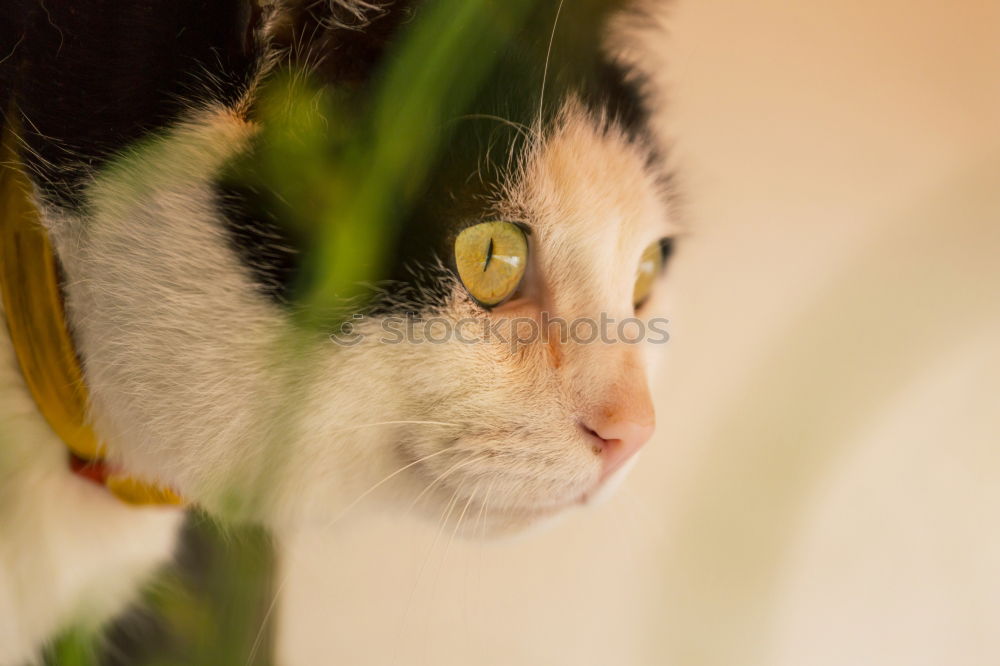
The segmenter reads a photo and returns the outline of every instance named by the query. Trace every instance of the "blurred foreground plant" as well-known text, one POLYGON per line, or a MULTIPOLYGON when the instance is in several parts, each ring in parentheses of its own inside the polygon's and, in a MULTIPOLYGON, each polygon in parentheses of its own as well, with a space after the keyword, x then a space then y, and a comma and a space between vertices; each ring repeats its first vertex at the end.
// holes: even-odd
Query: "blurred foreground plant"
MULTIPOLYGON (((302 278, 297 285, 295 303, 300 323, 309 328, 328 325, 347 300, 365 298, 367 285, 388 277, 388 259, 399 236, 399 222, 416 200, 449 135, 448 121, 461 115, 491 70, 505 42, 517 32, 533 4, 530 0, 437 0, 424 5, 387 56, 383 68, 362 100, 321 86, 304 72, 287 70, 272 74, 261 93, 256 117, 262 127, 252 149, 232 164, 226 178, 262 194, 283 225, 304 242, 302 278)), ((110 636, 111 648, 102 651, 103 639, 86 630, 69 630, 47 651, 46 663, 62 666, 118 665, 144 666, 220 666, 271 663, 267 624, 272 597, 273 554, 269 539, 258 527, 220 527, 196 514, 187 527, 183 551, 196 556, 181 557, 180 570, 162 577, 147 594, 137 629, 126 618, 110 636)))
POLYGON ((399 222, 414 205, 449 133, 449 121, 461 115, 492 68, 504 43, 516 33, 533 3, 526 0, 439 0, 425 6, 387 57, 383 69, 364 96, 322 88, 305 73, 292 71, 272 76, 262 93, 259 108, 262 130, 252 150, 234 165, 232 177, 264 195, 266 204, 295 235, 303 239, 306 252, 295 299, 305 323, 324 324, 348 300, 365 297, 367 285, 386 278, 391 267, 386 264, 399 234, 399 222))

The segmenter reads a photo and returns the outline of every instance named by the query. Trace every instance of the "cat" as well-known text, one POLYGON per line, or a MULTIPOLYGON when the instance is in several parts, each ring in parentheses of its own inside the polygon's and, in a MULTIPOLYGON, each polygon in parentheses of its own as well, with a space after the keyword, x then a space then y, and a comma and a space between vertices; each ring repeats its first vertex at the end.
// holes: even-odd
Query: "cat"
MULTIPOLYGON (((428 3, 400 0, 114 2, 68 3, 3 0, 5 23, 0 41, 0 95, 4 129, 17 151, 3 168, 23 168, 38 215, 58 260, 62 304, 87 393, 87 418, 106 450, 107 466, 226 520, 260 522, 279 534, 306 526, 329 527, 364 506, 415 510, 455 523, 466 511, 481 514, 484 533, 509 533, 590 501, 619 482, 654 429, 649 379, 664 336, 600 342, 580 333, 609 322, 641 327, 662 309, 662 277, 677 226, 665 145, 649 121, 661 97, 636 45, 661 26, 649 8, 608 0, 536 3, 453 128, 392 245, 392 273, 350 325, 305 338, 291 334, 306 248, 270 208, 274 201, 226 174, 231 163, 253 153, 262 124, 256 105, 263 86, 288 62, 352 101, 374 79, 399 36, 422 17, 428 3)), ((136 508, 70 467, 66 446, 50 427, 25 381, 25 365, 4 326, 0 349, 0 665, 28 661, 58 631, 74 624, 100 626, 133 599, 142 583, 170 559, 184 510, 170 503, 136 508)))

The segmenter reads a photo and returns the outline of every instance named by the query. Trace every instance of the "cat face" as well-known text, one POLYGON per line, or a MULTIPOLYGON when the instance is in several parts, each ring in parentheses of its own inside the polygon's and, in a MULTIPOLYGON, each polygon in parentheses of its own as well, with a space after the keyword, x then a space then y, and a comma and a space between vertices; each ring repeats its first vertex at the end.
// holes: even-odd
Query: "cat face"
MULTIPOLYGON (((275 60, 274 42, 310 38, 309 51, 330 50, 314 72, 327 85, 358 89, 379 61, 379 45, 420 5, 401 2, 362 29, 316 28, 317 17, 296 3, 247 16, 241 2, 213 17, 231 28, 190 38, 216 84, 133 140, 137 125, 123 121, 116 132, 130 141, 110 148, 86 130, 53 114, 44 76, 67 76, 59 61, 87 48, 86 39, 72 37, 59 56, 42 47, 26 56, 20 111, 44 219, 65 271, 66 307, 91 394, 93 419, 116 462, 134 475, 164 484, 221 515, 265 520, 275 526, 335 523, 365 499, 494 532, 519 527, 591 498, 620 475, 652 432, 655 420, 648 385, 652 364, 667 338, 663 324, 648 321, 662 312, 662 266, 674 231, 659 146, 648 129, 635 72, 602 50, 612 9, 566 14, 563 38, 545 11, 515 43, 463 118, 404 224, 395 257, 396 278, 344 328, 304 337, 292 322, 301 239, 290 238, 266 201, 225 180, 227 164, 252 152, 260 128, 251 111, 266 63, 275 60), (61 164, 53 136, 81 142, 61 164), (99 168, 81 167, 75 156, 89 150, 99 168), (506 157, 495 165, 486 156, 492 148, 506 157)), ((84 77, 74 83, 92 98, 110 84, 84 77)), ((328 7, 334 18, 365 9, 348 1, 328 7)), ((68 11, 61 27, 80 19, 68 11)), ((147 94, 166 88, 153 80, 147 94)))
MULTIPOLYGON (((391 397, 376 400, 382 409, 392 404, 392 420, 414 422, 393 428, 391 451, 396 467, 409 466, 403 498, 421 494, 421 508, 439 520, 465 515, 468 529, 508 529, 587 500, 625 470, 633 455, 652 434, 655 418, 647 380, 665 335, 649 327, 651 315, 663 304, 659 270, 650 297, 636 307, 635 288, 645 250, 652 247, 658 256, 673 231, 658 176, 648 170, 644 150, 618 131, 606 129, 581 106, 570 99, 546 138, 530 151, 519 174, 489 207, 502 219, 516 219, 528 226, 525 275, 509 299, 490 309, 477 303, 460 277, 449 279, 446 304, 424 311, 401 344, 393 344, 406 329, 399 319, 376 317, 358 327, 358 341, 345 354, 358 357, 373 384, 391 397), (617 326, 631 318, 633 329, 617 326)), ((501 246, 503 231, 493 231, 491 240, 501 246)), ((364 418, 386 417, 384 411, 368 412, 364 418)))

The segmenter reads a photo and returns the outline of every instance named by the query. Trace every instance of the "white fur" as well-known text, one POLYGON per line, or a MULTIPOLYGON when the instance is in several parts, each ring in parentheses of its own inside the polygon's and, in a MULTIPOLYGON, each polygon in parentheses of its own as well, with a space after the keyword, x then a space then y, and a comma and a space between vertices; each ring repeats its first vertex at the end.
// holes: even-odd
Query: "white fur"
MULTIPOLYGON (((114 460, 133 475, 174 487, 186 498, 225 518, 261 520, 276 530, 336 523, 365 497, 367 507, 385 504, 404 509, 420 497, 417 508, 456 522, 468 512, 480 513, 495 533, 525 525, 575 503, 595 490, 602 466, 579 422, 648 400, 649 345, 530 344, 512 353, 505 344, 380 344, 376 333, 354 348, 338 347, 321 335, 305 335, 293 328, 284 312, 261 295, 229 246, 209 185, 218 168, 245 145, 255 128, 227 111, 207 110, 196 114, 98 174, 86 193, 89 206, 86 220, 48 209, 43 215, 66 272, 65 299, 92 399, 92 417, 114 460)), ((573 100, 565 100, 558 124, 536 142, 492 204, 496 216, 530 222, 532 252, 524 296, 487 314, 468 301, 461 286, 453 283, 451 304, 436 314, 452 321, 465 316, 507 321, 513 316, 630 317, 634 271, 644 247, 673 231, 662 187, 646 167, 647 153, 573 100)), ((0 447, 3 498, 1 531, 5 567, 0 578, 0 632, 17 625, 10 641, 1 635, 0 664, 25 653, 90 603, 106 614, 118 608, 140 578, 168 556, 179 515, 173 510, 130 510, 66 472, 61 444, 46 430, 16 379, 5 340, 0 340, 4 398, 0 419, 18 445, 0 447), (114 587, 102 588, 105 576, 114 576, 114 587)), ((378 331, 379 321, 368 320, 365 331, 378 331)))
POLYGON ((21 664, 35 657, 40 644, 61 628, 82 623, 93 628, 122 609, 125 604, 135 598, 141 584, 170 556, 182 513, 175 509, 133 509, 112 498, 106 491, 70 473, 65 448, 40 415, 23 381, 4 325, 0 327, 0 664, 21 664))

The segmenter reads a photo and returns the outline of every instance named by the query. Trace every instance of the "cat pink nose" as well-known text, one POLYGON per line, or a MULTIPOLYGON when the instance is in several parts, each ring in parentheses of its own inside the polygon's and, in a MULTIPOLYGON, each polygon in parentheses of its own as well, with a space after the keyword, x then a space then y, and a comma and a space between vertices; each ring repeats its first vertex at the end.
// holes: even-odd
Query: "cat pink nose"
POLYGON ((583 426, 600 441, 596 448, 601 458, 602 466, 600 481, 604 481, 625 464, 651 438, 655 427, 651 420, 644 423, 627 420, 607 420, 609 421, 594 424, 596 428, 586 424, 583 426))

